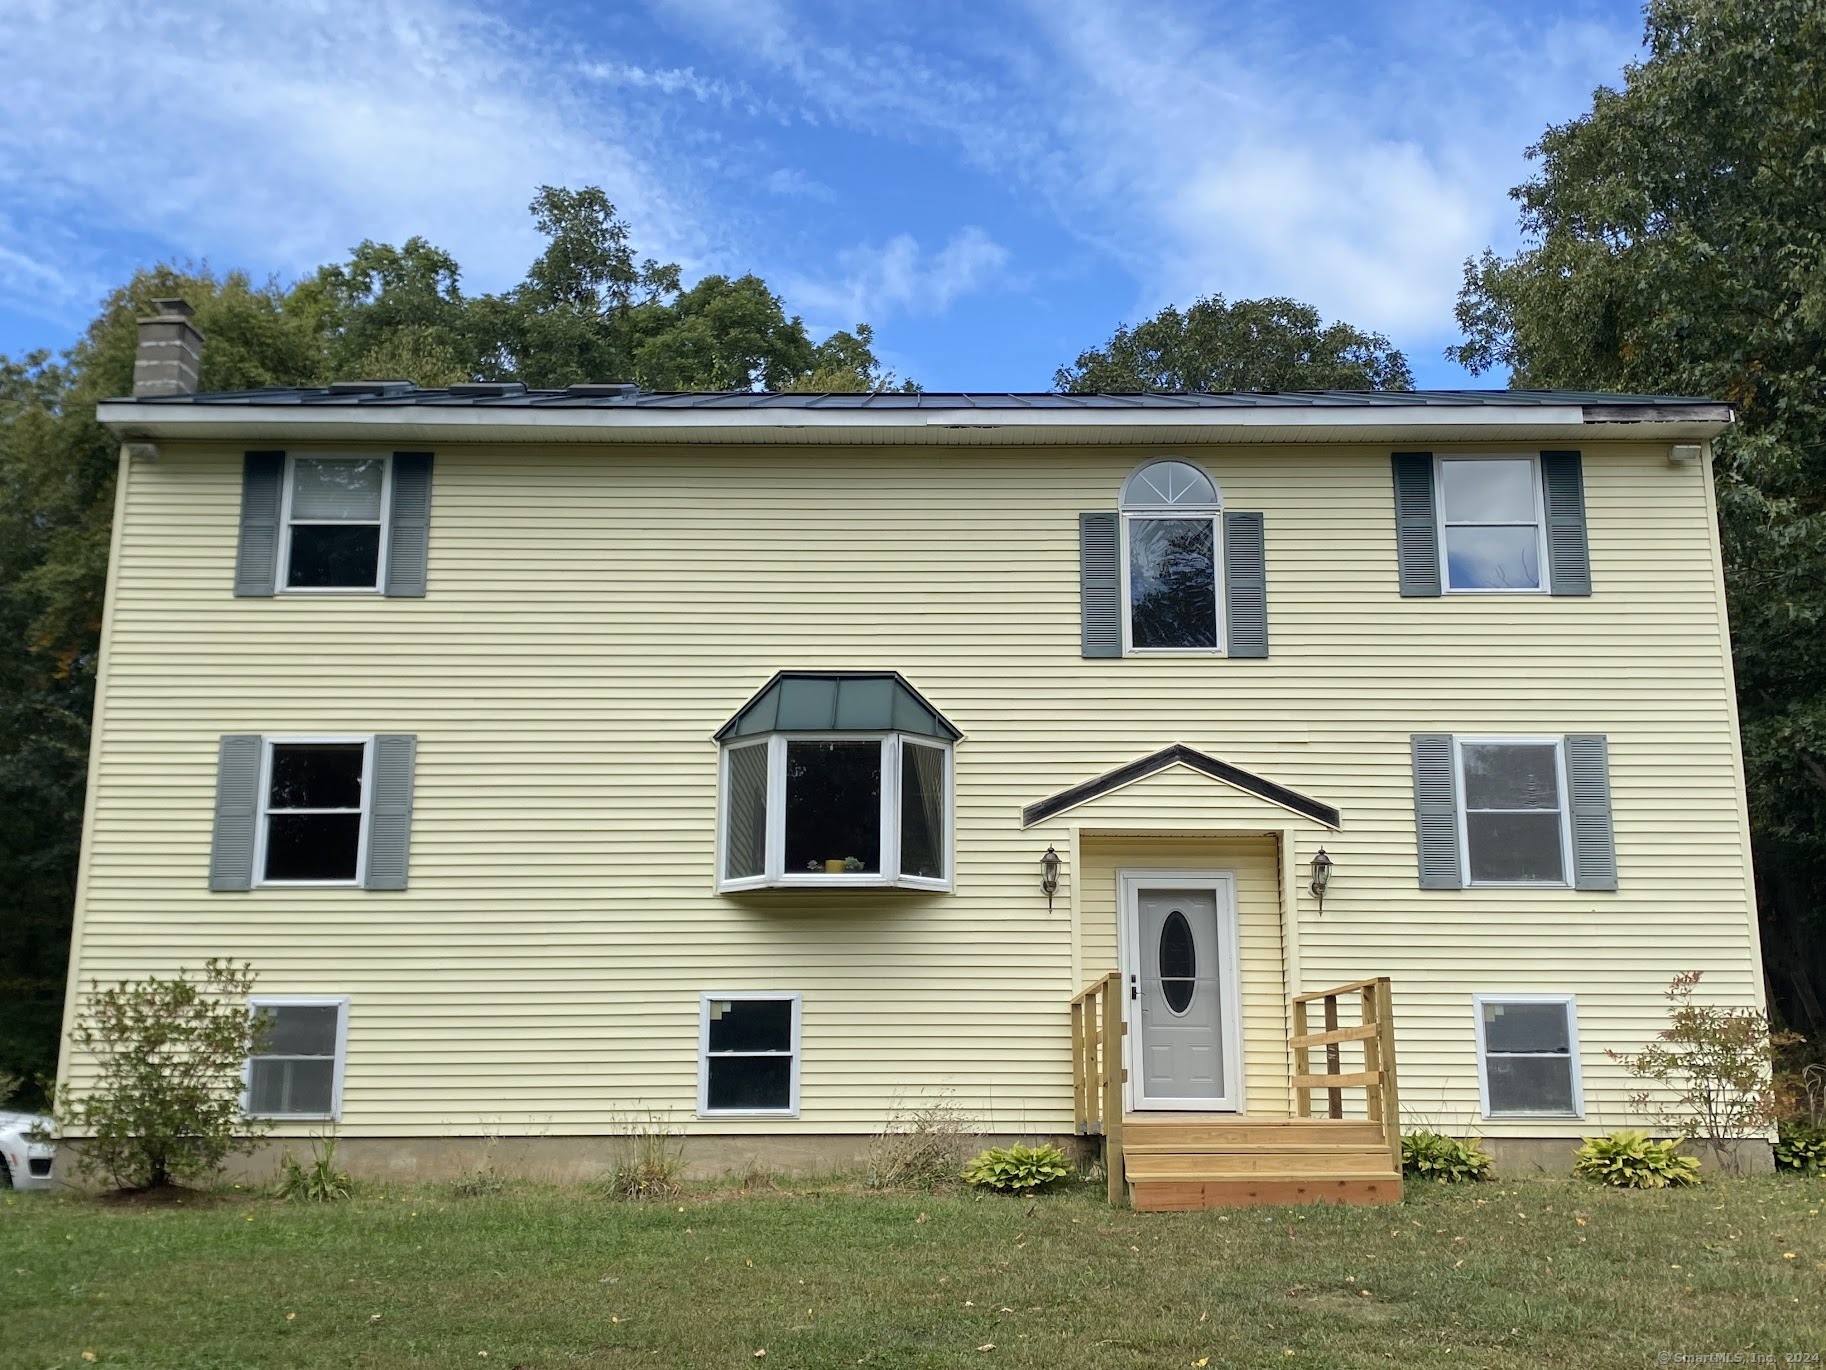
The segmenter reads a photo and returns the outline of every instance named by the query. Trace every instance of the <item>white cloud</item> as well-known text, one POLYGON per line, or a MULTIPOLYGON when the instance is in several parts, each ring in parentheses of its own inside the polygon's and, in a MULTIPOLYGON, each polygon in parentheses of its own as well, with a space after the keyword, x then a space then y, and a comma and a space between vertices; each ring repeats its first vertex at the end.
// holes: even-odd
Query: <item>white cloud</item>
POLYGON ((798 168, 779 168, 767 175, 761 182, 765 189, 773 194, 786 197, 801 198, 822 202, 835 202, 839 197, 834 189, 798 168))
MULTIPOLYGON (((498 288, 517 279, 539 244, 525 207, 538 183, 601 184, 631 222, 642 251, 688 258, 702 250, 682 176, 655 174, 643 153, 651 137, 631 114, 591 102, 537 61, 539 38, 452 0, 322 0, 280 5, 241 0, 210 4, 123 5, 106 0, 0 0, 0 28, 8 35, 0 66, 0 253, 38 258, 33 241, 47 224, 62 224, 90 241, 111 240, 108 275, 118 278, 122 239, 131 251, 293 272, 342 255, 361 236, 398 241, 419 232, 454 251, 475 288, 498 288)), ((96 267, 77 251, 50 282, 28 275, 20 304, 56 318, 86 315, 96 267)))
POLYGON ((840 253, 836 279, 797 278, 787 281, 786 298, 813 315, 830 319, 830 326, 850 327, 861 320, 876 324, 893 315, 942 315, 961 296, 997 286, 1010 254, 979 227, 969 226, 954 234, 936 254, 926 254, 912 235, 899 234, 880 246, 859 246, 840 253))

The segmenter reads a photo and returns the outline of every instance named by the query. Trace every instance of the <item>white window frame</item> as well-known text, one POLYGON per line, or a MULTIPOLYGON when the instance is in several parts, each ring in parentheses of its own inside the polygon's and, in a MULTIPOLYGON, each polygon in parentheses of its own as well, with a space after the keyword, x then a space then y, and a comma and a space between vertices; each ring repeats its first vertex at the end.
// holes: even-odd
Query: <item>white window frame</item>
POLYGON ((361 888, 364 880, 371 822, 374 735, 325 734, 263 735, 254 848, 253 886, 258 887, 298 888, 361 888), (363 747, 360 818, 355 873, 350 880, 299 880, 267 879, 265 873, 270 818, 273 813, 348 813, 347 809, 298 810, 270 808, 270 790, 275 746, 300 745, 358 745, 363 747))
POLYGON ((267 1118, 282 1122, 305 1121, 340 1121, 347 1050, 346 1044, 350 999, 349 995, 306 995, 266 994, 249 997, 248 1006, 250 1019, 262 1008, 305 1007, 334 1007, 338 1010, 331 1090, 331 1110, 325 1113, 254 1114, 251 1105, 251 1090, 254 1056, 251 1052, 243 1064, 241 1108, 244 1116, 267 1118))
MULTIPOLYGON (((700 998, 697 1114, 701 1118, 797 1118, 801 1107, 802 1023, 802 993, 797 991, 770 990, 704 992, 700 998), (791 1004, 789 1095, 789 1107, 782 1109, 710 1109, 709 1104, 709 1063, 711 1056, 708 1045, 711 1004, 718 1000, 787 1002, 791 1004)), ((779 1052, 716 1053, 720 1056, 780 1056, 779 1052)))
MULTIPOLYGON (((285 456, 280 517, 280 547, 279 570, 275 590, 277 594, 309 596, 375 596, 383 593, 390 536, 391 491, 393 478, 393 459, 390 453, 288 451, 285 456), (291 587, 289 581, 293 522, 292 511, 296 462, 301 459, 319 461, 379 461, 383 464, 375 583, 371 586, 291 587)), ((368 520, 305 520, 306 525, 368 525, 368 520)))
POLYGON ((718 892, 733 893, 766 888, 910 888, 941 892, 953 891, 955 876, 955 754, 952 742, 924 734, 897 732, 779 732, 730 740, 719 747, 715 864, 718 892), (789 743, 870 742, 881 743, 880 825, 881 829, 881 870, 876 873, 820 873, 785 871, 787 748, 789 743), (900 802, 903 745, 922 745, 941 751, 944 757, 944 879, 904 875, 900 870, 900 802), (730 753, 742 746, 765 745, 768 749, 764 870, 760 876, 727 878, 728 808, 730 793, 730 753))
POLYGON ((1549 563, 1543 480, 1539 453, 1435 454, 1433 472, 1440 581, 1442 594, 1481 596, 1538 596, 1551 594, 1551 569, 1549 563), (1530 467, 1537 539, 1537 561, 1539 585, 1535 587, 1454 587, 1451 582, 1446 530, 1450 527, 1519 527, 1523 524, 1451 523, 1447 520, 1443 471, 1446 463, 1474 461, 1526 462, 1530 467))
MULTIPOLYGON (((1581 1121, 1586 1117, 1582 1083, 1582 1067, 1575 995, 1569 992, 1523 993, 1480 992, 1472 995, 1476 1041, 1480 1113, 1487 1120, 1548 1118, 1581 1121), (1484 1016, 1485 1005, 1509 1005, 1513 1004, 1554 1004, 1563 1006, 1566 1017, 1572 1108, 1571 1113, 1510 1110, 1492 1113, 1489 1090, 1488 1063, 1490 1056, 1487 1046, 1484 1016)), ((1497 1054, 1507 1057, 1558 1056, 1550 1053, 1523 1053, 1505 1052, 1497 1054)))
MULTIPOLYGON (((1452 756, 1462 886, 1466 888, 1554 889, 1573 887, 1573 857, 1569 784, 1563 735, 1453 735, 1452 756), (1468 746, 1550 746, 1554 748, 1559 821, 1562 876, 1560 880, 1494 881, 1472 879, 1470 844, 1468 834, 1468 794, 1463 761, 1463 747, 1468 746)), ((1541 810, 1478 810, 1482 812, 1545 812, 1541 810)))

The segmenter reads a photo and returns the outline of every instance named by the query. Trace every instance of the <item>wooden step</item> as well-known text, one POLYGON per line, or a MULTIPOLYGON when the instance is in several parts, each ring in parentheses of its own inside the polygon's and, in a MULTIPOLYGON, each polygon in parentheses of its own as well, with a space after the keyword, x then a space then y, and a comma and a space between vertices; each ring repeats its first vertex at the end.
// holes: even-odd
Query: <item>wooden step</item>
POLYGON ((1284 1180, 1260 1178, 1179 1181, 1159 1180, 1131 1184, 1132 1206, 1139 1211, 1163 1212, 1262 1206, 1289 1206, 1324 1202, 1360 1205, 1394 1204, 1402 1198, 1401 1177, 1390 1175, 1381 1177, 1284 1180))
POLYGON ((1193 1115, 1185 1120, 1162 1118, 1158 1114, 1125 1118, 1123 1144, 1177 1144, 1196 1148, 1217 1147, 1248 1149, 1258 1145, 1279 1145, 1308 1142, 1331 1145, 1351 1145, 1368 1148, 1385 1145, 1380 1123, 1358 1120, 1301 1119, 1225 1120, 1193 1115))
POLYGON ((1315 1177, 1373 1178, 1393 1176, 1394 1170, 1387 1151, 1236 1153, 1138 1152, 1124 1149, 1125 1175, 1132 1181, 1159 1179, 1235 1178, 1246 1176, 1292 1179, 1315 1177))

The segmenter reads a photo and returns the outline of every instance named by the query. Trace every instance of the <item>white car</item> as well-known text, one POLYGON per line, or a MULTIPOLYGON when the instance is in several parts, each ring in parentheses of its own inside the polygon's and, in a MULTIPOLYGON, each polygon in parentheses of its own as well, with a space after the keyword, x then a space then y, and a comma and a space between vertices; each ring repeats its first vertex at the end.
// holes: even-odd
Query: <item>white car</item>
POLYGON ((46 1116, 0 1110, 0 1188, 29 1189, 49 1189, 54 1187, 53 1166, 55 1147, 48 1137, 54 1121, 46 1116))

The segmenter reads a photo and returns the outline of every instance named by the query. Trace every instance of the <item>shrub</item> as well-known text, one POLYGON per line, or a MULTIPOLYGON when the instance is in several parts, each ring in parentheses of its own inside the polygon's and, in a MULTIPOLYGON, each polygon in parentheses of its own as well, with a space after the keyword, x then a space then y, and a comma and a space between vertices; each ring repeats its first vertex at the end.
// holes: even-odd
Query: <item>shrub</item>
POLYGON ((312 1159, 308 1165, 300 1163, 288 1149, 282 1156, 280 1163, 280 1177, 273 1196, 286 1201, 319 1202, 334 1202, 350 1199, 353 1193, 353 1182, 347 1174, 338 1170, 335 1165, 336 1138, 328 1136, 320 1140, 312 1139, 312 1159))
MULTIPOLYGON (((1662 1088, 1664 1102, 1655 1117, 1661 1127, 1703 1140, 1727 1173, 1738 1174, 1742 1166, 1736 1145, 1743 1138, 1765 1133, 1778 1119, 1780 1110, 1771 1070, 1772 1047, 1794 1040, 1793 1034, 1772 1034, 1767 1016, 1754 1008, 1695 1004, 1692 999, 1703 972, 1694 971, 1675 975, 1664 995, 1671 1003, 1669 1026, 1657 1033, 1658 1040, 1633 1057, 1608 1051, 1634 1075, 1662 1088)), ((1651 1090, 1631 1096, 1632 1106, 1647 1112, 1654 1097, 1651 1090)))
POLYGON ((955 1182, 972 1140, 980 1133, 975 1119, 965 1114, 950 1096, 944 1094, 929 1102, 913 1108, 895 1107, 883 1131, 872 1140, 867 1157, 867 1183, 874 1188, 907 1187, 930 1190, 955 1182))
POLYGON ((623 1136, 618 1161, 605 1184, 610 1197, 635 1201, 668 1199, 679 1193, 684 1165, 684 1139, 676 1130, 659 1119, 650 1118, 629 1127, 623 1136))
POLYGON ((18 1075, 0 1069, 0 1105, 6 1104, 19 1090, 23 1082, 18 1075))
POLYGON ((120 1189, 151 1188, 218 1173, 227 1154, 251 1152, 266 1127, 263 1121, 244 1117, 241 1102, 243 1065, 267 1027, 249 1012, 246 1001, 256 978, 250 965, 210 959, 199 974, 180 969, 175 978, 124 982, 107 989, 92 981, 70 1035, 79 1063, 85 1055, 95 1063, 94 1081, 80 1093, 65 1086, 52 1106, 63 1135, 77 1138, 78 1168, 86 1174, 102 1174, 120 1189))
POLYGON ((1678 1154, 1680 1139, 1654 1141, 1644 1131, 1620 1130, 1595 1139, 1586 1139, 1577 1154, 1575 1170, 1578 1174, 1613 1186, 1629 1188, 1661 1188, 1691 1185, 1699 1182, 1699 1163, 1697 1158, 1678 1154))
POLYGON ((1787 1120, 1780 1124, 1774 1157, 1778 1169, 1786 1169, 1816 1176, 1826 1169, 1826 1127, 1803 1120, 1787 1120))
POLYGON ((1000 1191, 1024 1194, 1044 1189, 1069 1177, 1072 1173, 1072 1167, 1063 1151, 1049 1142, 1033 1148, 1017 1144, 1006 1148, 990 1148, 980 1153, 963 1168, 962 1177, 969 1185, 993 1188, 1000 1191))
POLYGON ((1445 1183, 1480 1181, 1490 1179, 1491 1159, 1482 1149, 1479 1139, 1459 1139, 1428 1131, 1420 1131, 1402 1137, 1402 1173, 1411 1177, 1445 1183))

